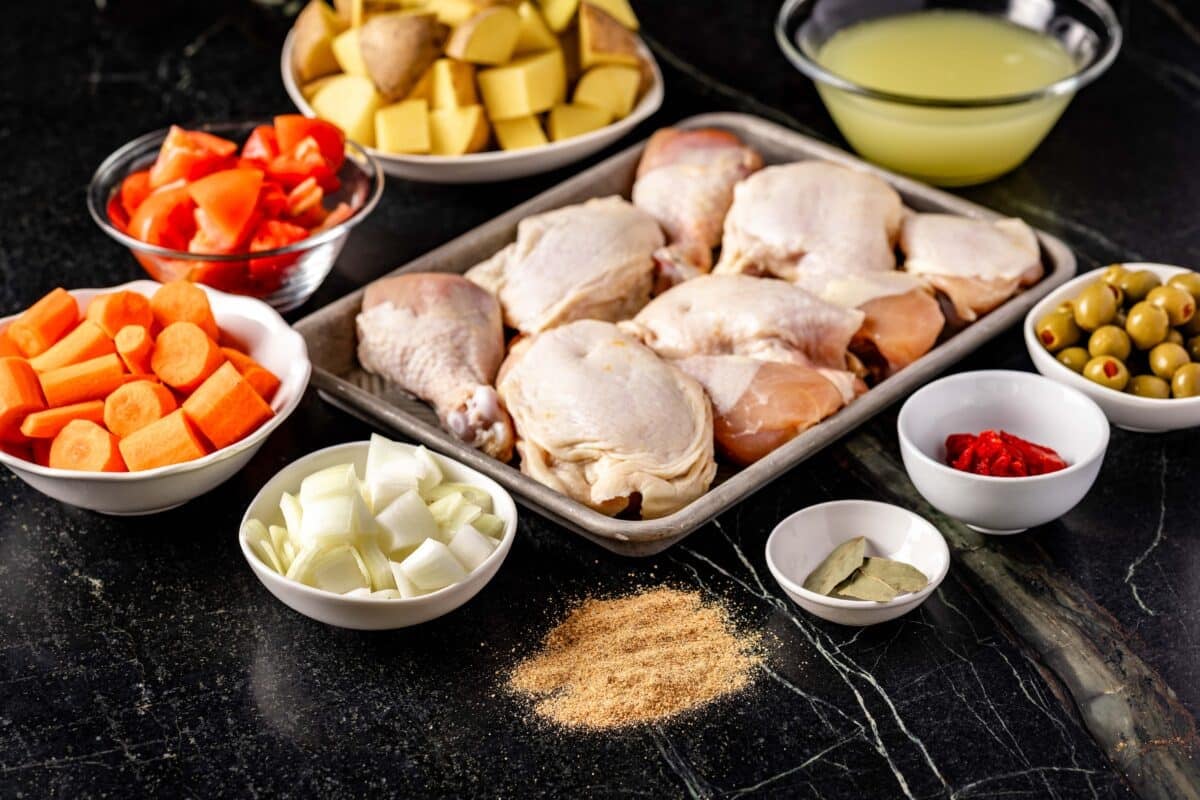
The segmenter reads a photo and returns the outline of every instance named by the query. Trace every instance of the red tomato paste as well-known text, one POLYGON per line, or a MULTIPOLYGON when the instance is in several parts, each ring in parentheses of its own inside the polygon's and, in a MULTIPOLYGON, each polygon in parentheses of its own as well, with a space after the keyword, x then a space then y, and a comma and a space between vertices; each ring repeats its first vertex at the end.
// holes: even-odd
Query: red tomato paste
POLYGON ((1067 468, 1067 463, 1053 449, 1033 443, 1004 431, 986 430, 978 434, 952 434, 946 438, 947 463, 955 469, 980 475, 1000 477, 1021 477, 1034 476, 1053 472, 1067 468))

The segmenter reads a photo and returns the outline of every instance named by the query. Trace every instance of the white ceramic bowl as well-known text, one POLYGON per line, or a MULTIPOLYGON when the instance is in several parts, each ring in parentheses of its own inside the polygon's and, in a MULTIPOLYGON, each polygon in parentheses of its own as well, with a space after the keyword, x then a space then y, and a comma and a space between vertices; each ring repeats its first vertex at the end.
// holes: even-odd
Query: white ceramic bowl
POLYGON ((249 519, 258 519, 268 525, 283 525, 279 504, 284 491, 296 493, 303 478, 320 469, 352 462, 360 476, 364 474, 369 442, 363 441, 332 446, 304 456, 277 473, 251 501, 239 529, 239 541, 243 555, 259 580, 278 600, 303 615, 334 626, 360 630, 388 630, 415 625, 447 614, 470 600, 493 578, 509 552, 517 529, 517 511, 511 496, 496 482, 479 472, 440 454, 435 454, 447 480, 479 487, 492 497, 494 514, 504 521, 505 528, 500 543, 488 558, 460 582, 432 593, 411 599, 381 599, 365 597, 350 597, 313 588, 284 577, 263 563, 250 548, 244 534, 245 524, 249 519))
POLYGON ((1081 392, 1032 373, 998 370, 963 373, 940 379, 915 392, 902 406, 897 423, 902 458, 908 475, 921 495, 939 510, 981 532, 993 534, 1011 534, 1052 521, 1069 511, 1085 496, 1097 477, 1109 439, 1109 425, 1101 409, 1081 392), (999 477, 983 476, 954 469, 946 464, 945 440, 951 433, 977 433, 989 429, 999 429, 1056 450, 1070 466, 1060 471, 1032 477, 999 477))
MULTIPOLYGON (((279 314, 263 301, 224 293, 202 285, 209 298, 216 319, 222 330, 247 348, 248 354, 279 377, 281 385, 271 403, 275 416, 243 440, 196 460, 139 472, 115 473, 84 472, 43 467, 0 450, 0 461, 33 488, 63 503, 112 515, 146 515, 173 508, 209 491, 233 476, 251 459, 272 432, 296 409, 308 384, 311 368, 304 339, 289 327, 279 314)), ((141 280, 113 287, 70 291, 83 309, 94 295, 128 289, 149 296, 161 285, 154 281, 141 280)), ((0 330, 6 327, 17 315, 0 319, 0 330)))
MULTIPOLYGON (((1036 368, 1041 374, 1079 390, 1096 401, 1113 424, 1124 429, 1139 432, 1159 432, 1200 426, 1200 397, 1176 399, 1155 399, 1136 396, 1106 388, 1088 380, 1059 362, 1038 340, 1035 330, 1036 322, 1063 302, 1077 296, 1085 287, 1099 278, 1105 268, 1101 268, 1077 277, 1059 287, 1044 298, 1028 312, 1024 324, 1024 337, 1029 354, 1036 368)), ((1153 272, 1164 281, 1173 275, 1189 271, 1183 267, 1153 263, 1128 263, 1123 266, 1132 271, 1145 269, 1153 272)))
POLYGON ((939 531, 922 517, 897 506, 868 500, 844 500, 820 504, 803 509, 787 517, 776 526, 766 543, 766 559, 769 570, 789 597, 809 613, 839 624, 855 626, 873 625, 896 618, 919 606, 941 583, 949 570, 949 550, 939 531), (866 537, 866 554, 903 561, 921 570, 929 579, 929 584, 918 592, 905 594, 884 603, 833 598, 806 590, 802 585, 807 576, 841 543, 858 536, 866 537))
MULTIPOLYGON (((373 148, 365 148, 378 162, 386 173, 395 177, 430 183, 451 184, 496 182, 547 172, 581 160, 617 141, 658 110, 664 100, 664 81, 654 57, 644 43, 639 43, 641 54, 650 66, 654 80, 629 115, 600 129, 577 137, 532 148, 512 151, 497 150, 454 157, 385 153, 373 148)), ((290 31, 283 45, 280 68, 285 90, 298 110, 306 116, 317 116, 302 94, 291 66, 294 34, 290 31)))

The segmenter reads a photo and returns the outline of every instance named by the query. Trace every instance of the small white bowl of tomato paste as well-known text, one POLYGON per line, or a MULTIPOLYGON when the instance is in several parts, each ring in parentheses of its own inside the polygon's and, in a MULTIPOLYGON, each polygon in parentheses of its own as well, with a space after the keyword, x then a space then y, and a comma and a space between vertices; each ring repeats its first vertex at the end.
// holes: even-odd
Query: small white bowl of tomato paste
POLYGON ((1080 391, 1033 373, 996 370, 963 373, 940 379, 915 392, 902 406, 897 425, 902 457, 907 473, 920 494, 939 510, 978 531, 990 534, 1013 534, 1053 521, 1068 512, 1087 494, 1097 477, 1109 440, 1109 422, 1098 405, 1080 391))

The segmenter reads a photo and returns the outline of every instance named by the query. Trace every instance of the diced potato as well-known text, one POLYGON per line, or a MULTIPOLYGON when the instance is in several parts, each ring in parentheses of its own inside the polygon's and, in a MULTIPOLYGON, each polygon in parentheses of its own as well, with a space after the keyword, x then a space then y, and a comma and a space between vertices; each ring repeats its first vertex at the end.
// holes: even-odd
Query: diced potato
POLYGON ((603 127, 611 122, 611 114, 606 110, 583 105, 561 104, 552 108, 548 116, 547 126, 551 140, 559 141, 581 135, 603 127))
POLYGON ((432 154, 454 156, 478 152, 486 148, 489 136, 489 128, 482 106, 476 105, 462 108, 437 109, 430 112, 430 133, 432 154))
POLYGON ((374 113, 385 103, 369 78, 350 75, 333 77, 312 99, 311 104, 317 116, 332 122, 342 128, 348 138, 363 146, 374 147, 374 113))
POLYGON ((521 22, 517 12, 507 6, 492 6, 481 11, 454 29, 446 44, 445 53, 452 58, 479 64, 496 65, 508 62, 512 57, 520 29, 521 22))
POLYGON ((329 75, 306 83, 300 86, 300 90, 303 97, 310 102, 322 86, 337 75, 329 75))
POLYGON ((505 150, 516 150, 545 145, 548 141, 537 117, 531 115, 507 120, 497 120, 493 122, 493 129, 500 147, 505 150))
POLYGON ((546 22, 555 33, 560 33, 567 28, 573 18, 580 4, 580 0, 540 0, 541 10, 546 22))
POLYGON ((405 97, 406 100, 413 100, 420 99, 428 102, 432 100, 432 89, 433 67, 432 64, 422 75, 414 86, 405 97))
POLYGON ((429 67, 439 58, 446 34, 446 28, 431 15, 409 12, 396 12, 373 17, 360 29, 359 40, 361 56, 367 75, 386 99, 395 101, 406 97, 429 67))
POLYGON ((639 29, 639 23, 628 0, 586 0, 586 2, 604 11, 625 27, 635 31, 639 29))
POLYGON ((431 107, 435 109, 465 107, 479 104, 475 81, 475 68, 472 64, 447 58, 442 58, 435 62, 431 69, 431 88, 430 93, 431 107))
POLYGON ((311 0, 298 16, 294 25, 292 58, 293 68, 300 81, 305 82, 339 71, 339 64, 334 55, 332 42, 341 29, 341 24, 331 8, 321 0, 311 0))
POLYGON ((581 5, 579 16, 580 63, 584 71, 597 64, 621 64, 636 67, 639 61, 637 40, 636 36, 606 12, 586 2, 581 5))
POLYGON ((547 110, 565 99, 566 79, 562 51, 555 49, 546 52, 522 57, 504 66, 481 71, 478 75, 479 88, 489 116, 492 120, 504 120, 527 116, 547 110))
POLYGON ((528 53, 541 52, 558 46, 558 41, 553 32, 547 24, 542 15, 530 0, 524 0, 516 8, 520 21, 520 26, 516 45, 514 51, 514 55, 523 55, 528 53))
POLYGON ((332 50, 336 60, 342 71, 347 75, 363 77, 368 77, 367 69, 363 59, 359 41, 359 32, 357 28, 352 28, 340 34, 332 40, 332 50))
POLYGON ((637 98, 640 79, 640 74, 636 68, 622 65, 603 65, 594 67, 586 72, 580 79, 575 88, 573 99, 574 104, 589 106, 606 110, 617 120, 629 114, 637 98))
POLYGON ((430 152, 431 147, 429 131, 428 102, 422 99, 401 101, 375 111, 375 148, 386 153, 413 153, 418 154, 430 152))
POLYGON ((440 22, 451 27, 456 27, 462 24, 481 10, 484 4, 478 3, 473 0, 429 0, 425 7, 426 9, 434 12, 440 22))

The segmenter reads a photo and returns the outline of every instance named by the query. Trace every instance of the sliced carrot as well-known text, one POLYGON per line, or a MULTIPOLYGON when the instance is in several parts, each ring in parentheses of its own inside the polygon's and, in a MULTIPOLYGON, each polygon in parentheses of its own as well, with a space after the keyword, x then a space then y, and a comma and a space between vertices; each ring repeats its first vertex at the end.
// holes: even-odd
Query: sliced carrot
POLYGON ((41 373, 39 377, 48 407, 58 407, 89 400, 102 399, 124 382, 125 368, 119 356, 113 353, 41 373))
POLYGON ((4 331, 0 332, 0 357, 7 357, 14 356, 21 357, 23 355, 13 340, 9 337, 7 327, 4 331))
POLYGON ((227 362, 215 372, 182 403, 182 410, 213 445, 219 449, 240 440, 272 417, 273 412, 263 399, 237 371, 233 364, 227 362))
POLYGON ((119 330, 114 339, 116 350, 131 373, 138 375, 145 375, 151 373, 151 356, 153 349, 154 341, 150 334, 149 327, 140 325, 126 325, 119 330))
POLYGON ((26 416, 20 428, 22 434, 33 439, 52 439, 71 421, 78 419, 99 423, 103 421, 105 405, 104 400, 93 400, 35 412, 26 416))
POLYGON ((220 331, 212 312, 208 297, 204 290, 193 283, 183 280, 163 284, 153 295, 150 302, 154 318, 163 329, 175 322, 190 322, 198 326, 214 341, 220 339, 220 331))
POLYGON ((120 386, 105 399, 102 415, 105 426, 118 437, 123 438, 159 420, 177 408, 177 403, 173 394, 167 387, 149 380, 140 380, 120 386))
POLYGON ((53 468, 102 472, 125 472, 126 468, 120 451, 118 438, 93 421, 78 419, 68 423, 54 439, 49 453, 49 466, 53 468))
POLYGON ((226 358, 265 401, 270 402, 280 386, 280 380, 270 371, 257 362, 251 357, 234 348, 222 347, 221 351, 226 358))
POLYGON ((209 452, 205 443, 200 439, 191 423, 180 409, 120 440, 119 447, 126 464, 131 471, 144 470, 201 458, 209 452))
POLYGON ((27 361, 18 357, 0 358, 0 440, 19 440, 23 438, 19 431, 20 424, 27 415, 45 409, 45 404, 37 375, 27 361))
POLYGON ((33 462, 44 467, 49 467, 50 452, 53 444, 53 439, 34 439, 31 443, 31 454, 33 462))
POLYGON ((190 322, 175 322, 166 326, 155 341, 151 357, 151 369, 162 381, 173 388, 186 393, 193 391, 225 361, 224 357, 215 341, 198 326, 190 322))
POLYGON ((86 318, 96 324, 110 337, 115 337, 120 329, 128 325, 136 325, 149 328, 154 320, 149 299, 136 292, 123 290, 116 292, 100 295, 94 298, 87 307, 86 318))
POLYGON ((8 335, 25 357, 33 357, 45 351, 76 325, 79 319, 79 309, 74 297, 60 287, 55 289, 27 309, 7 329, 8 335))
POLYGON ((95 322, 85 319, 69 333, 60 339, 56 343, 39 355, 29 359, 30 365, 38 372, 45 372, 115 352, 115 346, 111 338, 95 322))

